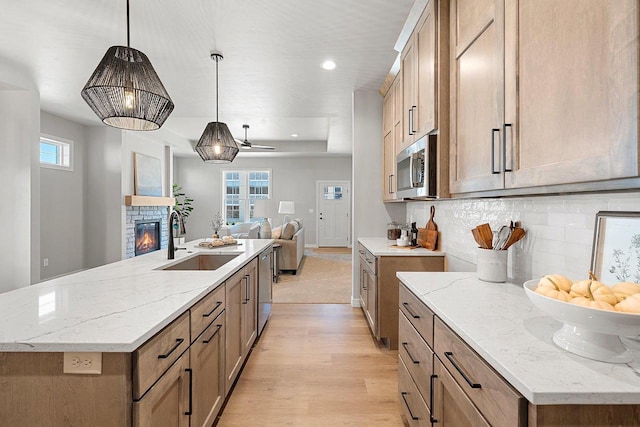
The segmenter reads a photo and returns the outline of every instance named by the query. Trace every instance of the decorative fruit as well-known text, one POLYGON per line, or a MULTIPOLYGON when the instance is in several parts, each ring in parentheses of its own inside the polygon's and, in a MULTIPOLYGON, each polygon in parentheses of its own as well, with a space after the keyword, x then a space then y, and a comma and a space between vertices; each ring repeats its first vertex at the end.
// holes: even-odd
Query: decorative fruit
POLYGON ((586 280, 582 280, 574 282, 570 289, 569 294, 573 297, 587 297, 590 293, 589 289, 592 282, 591 278, 586 280))
POLYGON ((634 294, 640 293, 640 285, 635 283, 627 282, 620 282, 611 287, 614 293, 618 298, 620 302, 625 298, 634 294))
POLYGON ((561 290, 565 292, 569 292, 573 283, 570 279, 564 276, 557 274, 547 275, 542 277, 538 285, 541 286, 550 286, 556 289, 561 290))
POLYGON ((625 297, 625 298, 614 306, 615 310, 626 313, 635 313, 640 314, 640 293, 629 296, 625 297))
POLYGON ((562 290, 559 290, 550 286, 538 285, 535 290, 535 292, 545 296, 563 301, 568 302, 571 298, 568 293, 562 290))
POLYGON ((569 301, 569 303, 591 308, 613 311, 614 307, 610 304, 604 301, 590 299, 585 297, 575 297, 569 301))

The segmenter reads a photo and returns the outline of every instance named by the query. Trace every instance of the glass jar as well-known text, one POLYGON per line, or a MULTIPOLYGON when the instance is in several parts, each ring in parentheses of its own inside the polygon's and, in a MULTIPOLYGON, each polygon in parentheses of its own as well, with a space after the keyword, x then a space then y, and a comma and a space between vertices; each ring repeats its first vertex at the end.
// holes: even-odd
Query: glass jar
POLYGON ((401 225, 394 221, 392 222, 387 224, 387 239, 391 241, 396 241, 399 237, 400 239, 401 231, 400 226, 401 225))

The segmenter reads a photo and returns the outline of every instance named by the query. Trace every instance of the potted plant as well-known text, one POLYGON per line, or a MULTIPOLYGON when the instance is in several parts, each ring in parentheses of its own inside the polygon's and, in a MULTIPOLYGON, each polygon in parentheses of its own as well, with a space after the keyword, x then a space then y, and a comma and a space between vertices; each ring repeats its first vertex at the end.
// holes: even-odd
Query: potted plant
POLYGON ((211 224, 211 226, 213 230, 214 234, 213 233, 213 238, 218 238, 219 236, 219 231, 222 225, 222 217, 219 211, 214 215, 213 221, 212 219, 211 224))
MULTIPOLYGON (((182 218, 183 224, 186 224, 186 220, 194 209, 191 204, 193 200, 185 194, 181 186, 177 184, 173 184, 172 188, 175 201, 173 209, 180 214, 182 218)), ((179 238, 184 240, 184 237, 179 238)), ((178 225, 174 225, 175 228, 178 225)), ((185 242, 179 243, 181 244, 185 242)))

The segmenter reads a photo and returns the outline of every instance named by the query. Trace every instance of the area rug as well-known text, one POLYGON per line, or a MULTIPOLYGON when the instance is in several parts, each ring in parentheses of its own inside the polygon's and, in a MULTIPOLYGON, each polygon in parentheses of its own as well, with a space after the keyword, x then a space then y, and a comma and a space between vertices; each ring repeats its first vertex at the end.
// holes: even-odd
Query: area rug
POLYGON ((273 303, 312 303, 321 304, 350 303, 352 287, 352 263, 350 254, 320 253, 306 249, 301 266, 295 276, 288 272, 280 274, 278 283, 273 283, 273 303))

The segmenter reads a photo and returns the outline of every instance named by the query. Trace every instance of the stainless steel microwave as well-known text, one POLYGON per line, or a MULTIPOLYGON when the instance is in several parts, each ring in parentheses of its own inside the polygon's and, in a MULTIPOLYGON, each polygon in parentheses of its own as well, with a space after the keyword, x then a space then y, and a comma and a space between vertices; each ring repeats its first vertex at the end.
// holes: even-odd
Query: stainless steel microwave
POLYGON ((408 199, 419 198, 437 198, 436 183, 436 135, 427 135, 412 144, 401 152, 397 154, 397 184, 396 193, 398 198, 408 199))

